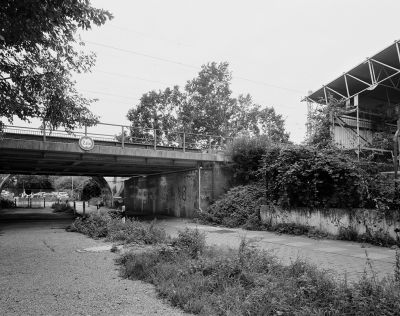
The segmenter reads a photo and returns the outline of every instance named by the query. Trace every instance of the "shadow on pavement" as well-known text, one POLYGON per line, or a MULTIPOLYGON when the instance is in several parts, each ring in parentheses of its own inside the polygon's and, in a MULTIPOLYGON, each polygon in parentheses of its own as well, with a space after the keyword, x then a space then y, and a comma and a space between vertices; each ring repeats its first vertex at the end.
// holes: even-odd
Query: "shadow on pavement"
POLYGON ((53 210, 50 208, 37 209, 23 208, 16 208, 12 209, 0 209, 0 223, 15 223, 33 221, 50 221, 69 220, 73 220, 74 216, 70 214, 64 213, 53 213, 53 210))

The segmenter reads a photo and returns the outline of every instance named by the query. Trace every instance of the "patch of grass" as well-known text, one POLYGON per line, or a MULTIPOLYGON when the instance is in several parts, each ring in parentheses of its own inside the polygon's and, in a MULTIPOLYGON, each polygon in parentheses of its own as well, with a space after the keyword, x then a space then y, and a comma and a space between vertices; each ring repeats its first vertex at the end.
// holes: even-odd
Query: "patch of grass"
POLYGON ((109 241, 128 243, 150 244, 154 244, 166 241, 167 237, 165 231, 161 228, 155 226, 155 220, 150 224, 128 219, 124 221, 109 214, 107 210, 102 210, 102 211, 89 214, 89 216, 82 218, 78 218, 69 226, 68 230, 74 232, 79 232, 93 238, 100 238, 105 237, 109 241))
POLYGON ((368 243, 379 246, 386 247, 390 247, 394 245, 400 246, 400 241, 393 238, 387 232, 381 231, 372 232, 367 230, 367 233, 359 235, 355 229, 351 227, 346 227, 348 228, 341 227, 338 234, 337 239, 342 240, 347 240, 368 243))
POLYGON ((167 237, 164 229, 160 228, 155 225, 156 221, 153 221, 149 224, 134 220, 128 219, 124 222, 117 218, 113 218, 108 222, 107 229, 107 240, 112 241, 118 241, 126 243, 133 243, 154 244, 159 243, 165 241, 167 237))
POLYGON ((313 238, 322 238, 333 237, 328 234, 320 231, 314 227, 310 226, 303 225, 291 223, 279 223, 281 224, 271 225, 265 225, 264 228, 265 230, 272 231, 282 234, 300 235, 304 235, 313 238))
POLYGON ((194 256, 192 250, 197 249, 197 245, 202 243, 200 235, 196 232, 186 231, 174 239, 171 246, 164 245, 139 253, 129 252, 121 256, 117 261, 121 266, 121 273, 126 278, 143 280, 154 284, 160 296, 168 300, 171 304, 191 313, 206 315, 358 315, 397 315, 400 310, 400 283, 393 278, 379 281, 365 273, 363 278, 357 283, 338 282, 328 273, 299 259, 287 266, 281 264, 268 253, 255 250, 242 243, 238 251, 227 251, 223 253, 218 249, 205 247, 194 256), (189 243, 190 247, 180 247, 189 243), (188 238, 189 233, 194 238, 188 238))

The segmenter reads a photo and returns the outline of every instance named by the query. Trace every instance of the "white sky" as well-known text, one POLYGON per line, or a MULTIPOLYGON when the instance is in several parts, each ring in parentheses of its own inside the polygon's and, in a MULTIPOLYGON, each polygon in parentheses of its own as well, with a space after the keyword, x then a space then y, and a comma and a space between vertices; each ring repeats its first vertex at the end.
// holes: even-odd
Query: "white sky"
POLYGON ((251 0, 245 1, 223 0, 148 0, 144 1, 122 0, 92 0, 93 6, 107 9, 113 13, 114 19, 103 26, 82 34, 82 39, 87 42, 87 48, 97 53, 97 63, 90 74, 80 75, 76 78, 81 92, 89 97, 96 97, 101 99, 92 106, 92 111, 101 116, 101 121, 122 124, 128 123, 126 116, 128 109, 138 104, 142 93, 175 85, 183 86, 186 81, 196 76, 202 64, 213 61, 228 61, 234 78, 232 85, 234 95, 250 93, 256 103, 266 106, 271 106, 286 119, 286 128, 290 133, 292 141, 301 142, 305 137, 306 103, 299 101, 310 89, 314 91, 399 38, 399 22, 400 1, 396 0, 296 0, 251 0), (171 60, 191 66, 187 67, 159 59, 171 60), (98 44, 114 47, 121 50, 107 48, 98 44), (153 56, 158 59, 143 56, 143 54, 153 56), (250 79, 256 82, 246 81, 240 78, 250 79))

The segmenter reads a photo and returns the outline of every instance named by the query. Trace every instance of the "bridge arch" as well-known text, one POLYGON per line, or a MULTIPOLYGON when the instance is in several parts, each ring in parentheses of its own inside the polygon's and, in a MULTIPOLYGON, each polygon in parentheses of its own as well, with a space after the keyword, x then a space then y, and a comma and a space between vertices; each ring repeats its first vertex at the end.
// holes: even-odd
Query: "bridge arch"
MULTIPOLYGON (((113 193, 108 181, 102 176, 87 176, 90 178, 98 185, 101 191, 101 193, 104 198, 104 202, 105 202, 107 206, 112 206, 112 199, 113 193)), ((2 191, 5 184, 12 174, 0 174, 0 192, 2 191)))
POLYGON ((0 194, 1 192, 3 187, 6 182, 11 175, 12 174, 1 174, 0 177, 0 194))

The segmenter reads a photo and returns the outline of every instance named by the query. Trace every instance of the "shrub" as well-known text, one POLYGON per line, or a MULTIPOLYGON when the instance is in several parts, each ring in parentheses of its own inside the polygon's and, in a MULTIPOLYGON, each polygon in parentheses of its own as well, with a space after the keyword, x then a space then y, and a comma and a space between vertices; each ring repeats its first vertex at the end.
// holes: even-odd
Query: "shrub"
POLYGON ((112 219, 109 214, 105 211, 100 211, 102 212, 88 214, 89 216, 82 218, 78 218, 69 226, 68 230, 73 232, 77 232, 90 236, 88 237, 97 238, 106 237, 108 234, 108 224, 112 219))
POLYGON ((243 136, 234 138, 233 142, 228 145, 227 152, 232 158, 233 162, 232 169, 234 178, 238 184, 246 184, 257 179, 255 172, 259 169, 262 164, 262 159, 270 146, 271 148, 271 143, 267 135, 262 135, 257 137, 243 136))
POLYGON ((155 226, 155 220, 150 224, 128 219, 124 223, 121 219, 111 216, 109 212, 104 210, 99 212, 89 214, 89 216, 85 218, 78 218, 69 226, 68 230, 74 232, 79 232, 93 238, 100 238, 105 237, 110 241, 117 241, 127 243, 154 244, 166 241, 166 234, 164 229, 155 226))
POLYGON ((155 226, 155 221, 149 224, 133 220, 128 219, 124 222, 117 218, 113 218, 108 222, 107 229, 108 230, 107 239, 111 241, 121 241, 127 243, 133 243, 154 244, 162 242, 166 240, 166 234, 164 229, 155 226))
POLYGON ((260 223, 259 212, 259 206, 264 202, 263 197, 265 193, 264 188, 258 184, 252 184, 254 185, 239 186, 235 187, 230 190, 222 197, 204 211, 204 212, 196 214, 201 221, 212 222, 230 227, 245 226, 249 228, 254 226, 260 223))
POLYGON ((74 209, 70 205, 66 203, 62 203, 56 202, 57 203, 53 203, 51 207, 53 210, 53 212, 62 212, 74 214, 74 209))
POLYGON ((178 237, 174 239, 172 245, 175 247, 179 248, 179 250, 187 252, 192 258, 197 258, 200 254, 204 252, 205 248, 205 234, 200 232, 198 229, 191 229, 187 228, 184 230, 179 232, 178 237))
POLYGON ((283 207, 332 207, 347 208, 363 206, 364 199, 367 195, 368 189, 364 177, 364 171, 356 165, 357 164, 344 154, 334 149, 328 149, 318 150, 312 147, 298 146, 290 146, 292 147, 282 148, 275 147, 268 151, 264 158, 264 166, 259 171, 264 177, 266 185, 266 195, 269 200, 283 207))

